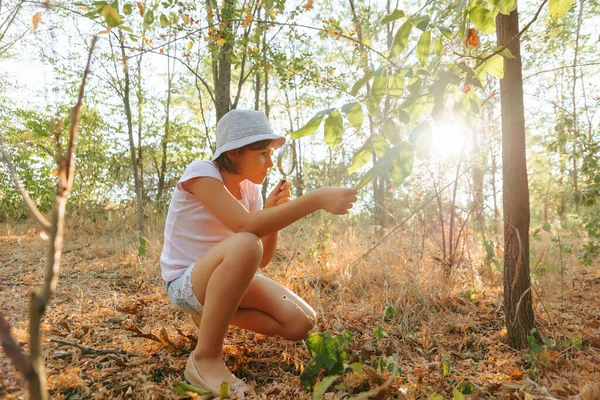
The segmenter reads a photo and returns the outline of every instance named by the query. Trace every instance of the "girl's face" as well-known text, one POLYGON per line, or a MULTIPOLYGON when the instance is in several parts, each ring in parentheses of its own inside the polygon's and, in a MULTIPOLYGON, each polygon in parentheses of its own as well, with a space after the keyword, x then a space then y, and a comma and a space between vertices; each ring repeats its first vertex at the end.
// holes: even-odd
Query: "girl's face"
POLYGON ((256 184, 262 184, 268 175, 270 168, 274 166, 272 158, 274 151, 274 145, 272 143, 264 149, 256 150, 248 149, 244 149, 238 153, 236 164, 239 172, 244 178, 256 184))

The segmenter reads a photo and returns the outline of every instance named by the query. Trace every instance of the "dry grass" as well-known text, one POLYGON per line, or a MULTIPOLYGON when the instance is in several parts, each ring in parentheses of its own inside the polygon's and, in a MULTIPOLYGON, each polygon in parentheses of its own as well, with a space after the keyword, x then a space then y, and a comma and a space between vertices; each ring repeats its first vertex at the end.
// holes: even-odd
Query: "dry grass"
MULTIPOLYGON (((434 392, 452 399, 452 389, 466 379, 476 386, 474 398, 566 398, 587 391, 600 390, 600 276, 597 268, 580 269, 570 258, 562 297, 559 271, 544 271, 536 282, 536 314, 540 331, 560 343, 565 338, 584 337, 582 350, 562 345, 545 348, 542 356, 529 361, 526 352, 512 351, 506 343, 502 311, 501 276, 475 259, 465 263, 445 282, 442 267, 430 257, 436 254, 434 247, 418 248, 420 242, 401 233, 392 237, 363 258, 376 236, 341 219, 331 224, 322 214, 283 231, 274 263, 262 272, 303 296, 320 313, 319 330, 350 331, 354 338, 352 352, 367 360, 394 355, 402 370, 402 377, 395 380, 390 398, 426 398, 434 392), (442 378, 439 367, 446 357, 452 367, 449 375, 442 378), (397 313, 391 321, 383 318, 387 304, 393 306, 397 313), (373 330, 381 325, 386 333, 384 339, 375 339, 373 330)), ((171 386, 181 378, 186 358, 194 344, 193 331, 184 314, 170 305, 163 288, 158 264, 161 248, 162 216, 149 221, 149 254, 139 259, 132 242, 134 224, 116 210, 107 220, 102 215, 70 217, 58 290, 43 321, 44 349, 47 355, 48 385, 54 398, 145 399, 178 398, 171 386), (50 339, 66 340, 94 350, 119 350, 127 354, 88 354, 50 339)), ((232 371, 254 383, 259 398, 309 399, 313 395, 299 384, 299 374, 310 358, 304 345, 232 329, 227 337, 227 362, 232 371)), ((0 232, 0 288, 2 308, 23 348, 27 349, 27 294, 41 282, 46 246, 32 226, 25 224, 2 226, 0 232)), ((334 385, 325 398, 340 398, 377 387, 377 377, 352 373, 334 385)), ((26 384, 5 357, 0 360, 0 398, 24 398, 26 384)))

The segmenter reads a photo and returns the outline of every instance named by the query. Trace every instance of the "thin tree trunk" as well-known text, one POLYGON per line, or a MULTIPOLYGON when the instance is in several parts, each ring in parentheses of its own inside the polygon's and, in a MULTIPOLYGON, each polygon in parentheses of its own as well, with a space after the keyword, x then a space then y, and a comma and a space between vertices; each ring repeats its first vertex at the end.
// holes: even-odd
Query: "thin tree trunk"
MULTIPOLYGON (((133 125, 130 98, 130 77, 128 67, 123 34, 121 30, 119 30, 119 38, 124 66, 125 85, 123 89, 123 99, 126 116, 129 141, 131 162, 136 196, 138 220, 139 239, 141 240, 144 234, 144 219, 143 202, 141 189, 141 185, 139 177, 139 168, 136 153, 136 148, 133 133, 133 125)), ((137 144, 141 146, 141 142, 137 144)))
POLYGON ((500 82, 502 121, 503 198, 504 228, 504 304, 509 345, 518 349, 524 348, 528 345, 527 336, 534 326, 529 261, 529 231, 530 221, 529 194, 526 159, 525 125, 522 80, 522 66, 520 52, 518 13, 516 9, 507 16, 500 13, 497 17, 497 33, 498 45, 502 46, 515 37, 508 47, 515 59, 507 59, 504 77, 500 82))
MULTIPOLYGON (((266 32, 263 32, 262 44, 263 50, 264 81, 264 92, 263 90, 264 98, 264 112, 268 119, 270 112, 268 95, 269 83, 268 66, 266 54, 267 49, 266 36, 266 32)), ((267 193, 269 182, 269 178, 268 174, 265 180, 262 185, 261 193, 264 205, 267 197, 267 193)))
MULTIPOLYGON (((137 84, 138 118, 138 159, 139 179, 142 204, 145 202, 146 198, 144 187, 144 161, 143 157, 142 134, 143 118, 142 114, 143 102, 142 79, 142 72, 141 68, 142 62, 144 41, 141 41, 139 54, 137 57, 138 62, 137 65, 137 72, 138 80, 137 84)), ((146 32, 146 28, 144 23, 143 34, 144 36, 146 32)))
MULTIPOLYGON (((579 129, 577 117, 576 92, 577 80, 577 63, 579 48, 580 33, 582 21, 583 7, 584 1, 580 0, 580 5, 577 23, 576 38, 575 43, 573 67, 572 101, 573 111, 573 152, 572 156, 573 168, 573 189, 576 194, 578 191, 578 167, 577 163, 578 157, 578 151, 579 129)), ((579 202, 575 202, 576 211, 579 211, 579 202)))
MULTIPOLYGON (((214 92, 215 98, 216 118, 218 122, 231 108, 231 64, 229 59, 232 48, 232 42, 235 38, 231 26, 231 22, 222 22, 223 35, 228 39, 220 49, 217 56, 212 61, 213 66, 214 92)), ((220 16, 221 21, 232 21, 235 11, 235 0, 224 0, 223 3, 220 16)), ((220 10, 212 10, 217 13, 220 10)))
MULTIPOLYGON (((164 191, 167 163, 167 153, 170 136, 170 109, 172 85, 174 75, 169 58, 167 59, 168 67, 167 76, 168 80, 165 121, 164 134, 161 143, 161 148, 162 152, 161 157, 161 165, 159 175, 157 195, 156 203, 162 205, 164 195, 164 191)), ((169 53, 170 46, 167 51, 169 53)))

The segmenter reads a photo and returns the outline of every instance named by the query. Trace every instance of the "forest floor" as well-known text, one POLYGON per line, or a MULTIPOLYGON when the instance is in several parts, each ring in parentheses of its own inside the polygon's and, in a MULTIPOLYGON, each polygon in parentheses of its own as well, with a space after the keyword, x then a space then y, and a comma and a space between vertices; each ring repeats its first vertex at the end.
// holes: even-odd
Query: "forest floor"
MULTIPOLYGON (((567 272, 560 274, 560 268, 538 270, 535 279, 534 307, 537 328, 545 340, 519 352, 508 347, 502 305, 501 274, 475 261, 463 262, 449 280, 432 256, 436 249, 415 249, 415 242, 399 234, 364 256, 375 240, 350 228, 311 222, 304 223, 305 228, 283 233, 275 259, 262 273, 288 286, 309 302, 320 315, 317 331, 351 332, 353 340, 347 351, 347 362, 360 362, 365 369, 346 373, 332 384, 323 398, 461 399, 456 387, 468 398, 552 399, 573 398, 583 400, 600 399, 600 267, 579 267, 572 257, 565 260, 567 272), (391 366, 393 358, 398 367, 397 377, 384 384, 391 374, 376 367, 379 361, 391 366)), ((185 314, 170 305, 160 278, 159 264, 161 228, 151 229, 148 253, 140 258, 131 241, 132 232, 122 227, 95 224, 88 221, 67 229, 58 288, 43 319, 42 348, 46 356, 48 387, 54 399, 178 399, 173 385, 181 380, 185 362, 195 343, 195 333, 185 314)), ((300 373, 311 358, 305 344, 270 338, 232 328, 226 337, 226 364, 240 377, 246 378, 254 389, 253 399, 311 399, 314 393, 300 384, 300 373)), ((28 347, 27 322, 28 295, 42 283, 47 242, 30 225, 0 226, 0 308, 13 327, 12 333, 25 351, 28 347)), ((26 398, 26 381, 0 352, 0 398, 26 398)))

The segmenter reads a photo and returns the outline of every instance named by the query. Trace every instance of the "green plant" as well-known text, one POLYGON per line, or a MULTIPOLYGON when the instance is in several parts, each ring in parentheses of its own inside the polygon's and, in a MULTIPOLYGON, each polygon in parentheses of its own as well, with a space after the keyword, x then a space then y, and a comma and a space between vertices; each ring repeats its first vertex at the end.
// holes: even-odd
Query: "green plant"
POLYGON ((314 332, 309 335, 306 341, 307 346, 310 354, 313 358, 305 367, 300 377, 301 384, 307 388, 312 388, 315 384, 317 376, 323 371, 329 376, 344 373, 344 364, 348 359, 347 349, 351 344, 353 339, 351 333, 347 331, 333 336, 330 331, 325 332, 314 332))

